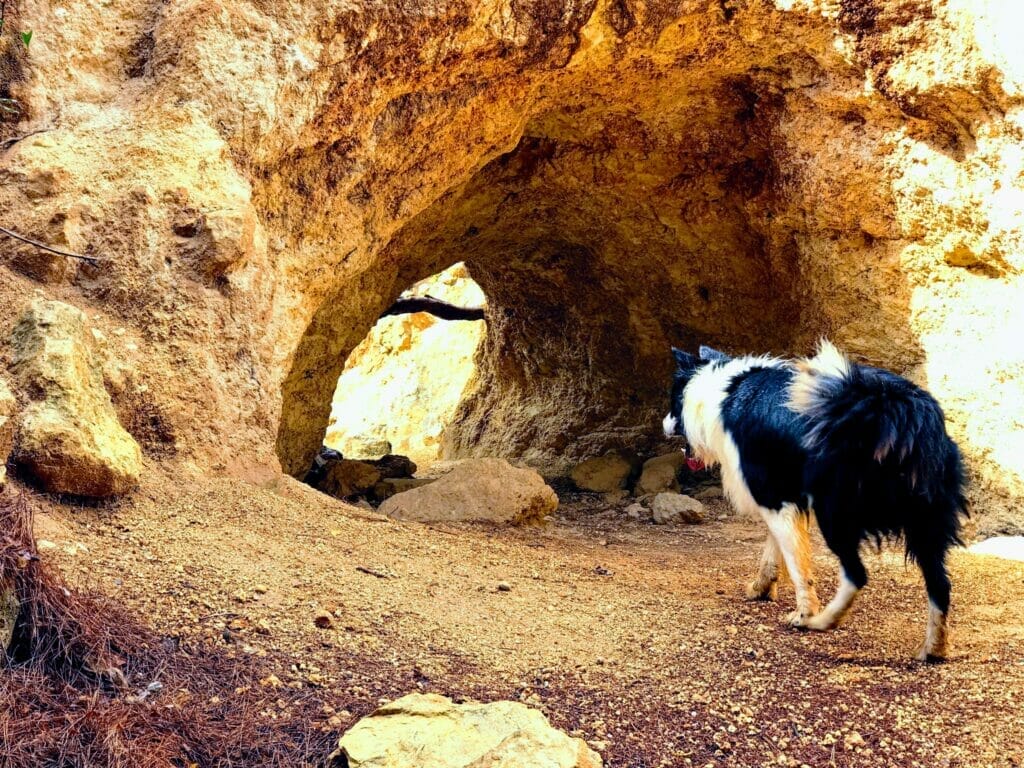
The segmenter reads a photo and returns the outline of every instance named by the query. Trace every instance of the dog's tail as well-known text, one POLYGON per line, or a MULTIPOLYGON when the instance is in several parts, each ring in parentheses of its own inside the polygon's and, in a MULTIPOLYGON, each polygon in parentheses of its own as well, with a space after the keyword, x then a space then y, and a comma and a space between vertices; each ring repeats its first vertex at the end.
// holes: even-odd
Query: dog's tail
POLYGON ((838 481, 850 504, 871 502, 872 489, 883 497, 910 497, 944 507, 955 520, 958 513, 966 513, 963 471, 959 451, 946 432, 944 414, 932 395, 908 381, 884 370, 853 363, 827 341, 821 341, 816 356, 799 361, 789 395, 789 407, 808 421, 803 443, 817 474, 826 474, 833 484, 838 481))

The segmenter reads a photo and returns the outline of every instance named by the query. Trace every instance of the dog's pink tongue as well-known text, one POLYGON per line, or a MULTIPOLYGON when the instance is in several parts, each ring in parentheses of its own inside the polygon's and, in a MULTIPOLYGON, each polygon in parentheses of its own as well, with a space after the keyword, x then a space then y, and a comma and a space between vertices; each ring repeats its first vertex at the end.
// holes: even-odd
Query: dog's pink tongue
POLYGON ((695 472, 704 469, 705 465, 703 461, 698 458, 690 457, 686 459, 686 463, 690 471, 695 472))

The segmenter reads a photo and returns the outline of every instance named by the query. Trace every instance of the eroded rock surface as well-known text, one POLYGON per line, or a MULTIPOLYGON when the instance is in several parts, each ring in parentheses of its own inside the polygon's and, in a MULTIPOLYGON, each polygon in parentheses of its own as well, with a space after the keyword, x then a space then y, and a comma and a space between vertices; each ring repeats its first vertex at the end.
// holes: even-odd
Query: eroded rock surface
POLYGON ((505 524, 525 524, 539 522, 557 509, 558 501, 556 494, 536 471, 512 466, 507 461, 492 458, 463 461, 442 477, 428 484, 390 497, 379 508, 380 512, 396 519, 424 522, 459 521, 472 521, 505 524))
POLYGON ((57 301, 35 301, 18 323, 13 334, 13 367, 28 403, 21 415, 16 456, 17 463, 47 491, 93 497, 103 497, 125 493, 137 485, 142 467, 140 447, 119 422, 111 400, 104 387, 103 376, 84 314, 76 308, 57 301))
POLYGON ((88 305, 141 341, 139 377, 188 454, 203 465, 274 463, 297 475, 306 471, 325 434, 333 390, 346 358, 399 293, 418 280, 463 260, 488 296, 489 321, 474 388, 442 440, 446 457, 506 455, 558 473, 591 456, 656 440, 670 367, 666 347, 708 342, 732 352, 804 353, 824 333, 858 358, 903 372, 935 393, 966 456, 981 530, 1021 527, 1024 353, 1017 336, 1024 317, 1024 62, 1014 4, 915 0, 729 2, 632 0, 537 3, 473 0, 395 4, 324 4, 307 0, 150 3, 120 0, 103 5, 18 4, 18 26, 37 31, 31 48, 0 41, 0 68, 24 119, 0 124, 0 141, 13 141, 0 158, 0 219, 54 245, 105 256, 103 267, 69 261, 5 240, 0 247, 0 304, 12 306, 36 289, 88 305))
POLYGON ((409 694, 383 707, 360 721, 341 737, 336 757, 344 759, 349 768, 532 768, 600 768, 602 760, 583 740, 570 737, 552 727, 542 713, 517 702, 501 701, 484 704, 476 703, 455 704, 450 699, 434 694, 409 694))

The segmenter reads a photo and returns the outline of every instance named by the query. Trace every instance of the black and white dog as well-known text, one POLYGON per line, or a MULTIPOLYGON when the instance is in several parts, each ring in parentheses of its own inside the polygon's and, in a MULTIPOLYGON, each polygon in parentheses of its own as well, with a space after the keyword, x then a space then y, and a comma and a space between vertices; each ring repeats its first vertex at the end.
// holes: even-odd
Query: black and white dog
POLYGON ((703 346, 697 356, 673 349, 676 366, 671 393, 671 409, 664 421, 665 434, 686 436, 691 464, 720 464, 724 492, 738 510, 760 514, 770 530, 757 576, 747 589, 747 599, 774 599, 780 555, 794 583, 797 609, 787 619, 792 626, 828 630, 841 620, 868 579, 858 551, 864 540, 903 537, 908 557, 917 562, 923 574, 929 600, 927 629, 919 660, 942 658, 947 654, 947 616, 950 599, 950 583, 945 564, 947 549, 959 542, 960 516, 966 513, 963 470, 958 448, 946 433, 943 411, 930 394, 903 378, 884 370, 853 363, 825 340, 814 357, 790 361, 761 356, 732 357, 703 346), (809 536, 809 521, 812 510, 828 546, 841 561, 840 583, 835 597, 821 610, 814 587, 809 536))

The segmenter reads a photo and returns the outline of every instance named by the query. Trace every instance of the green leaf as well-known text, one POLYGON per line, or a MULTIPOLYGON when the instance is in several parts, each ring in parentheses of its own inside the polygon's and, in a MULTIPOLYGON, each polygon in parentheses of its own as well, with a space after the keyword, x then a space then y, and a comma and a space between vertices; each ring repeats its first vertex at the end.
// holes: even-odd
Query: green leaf
POLYGON ((33 35, 32 31, 21 32, 20 37, 26 48, 28 48, 32 39, 33 35))

